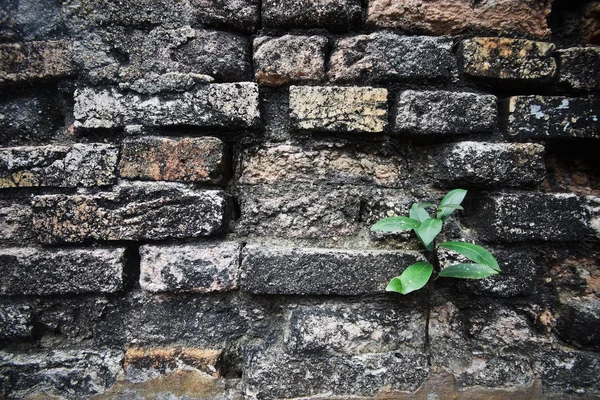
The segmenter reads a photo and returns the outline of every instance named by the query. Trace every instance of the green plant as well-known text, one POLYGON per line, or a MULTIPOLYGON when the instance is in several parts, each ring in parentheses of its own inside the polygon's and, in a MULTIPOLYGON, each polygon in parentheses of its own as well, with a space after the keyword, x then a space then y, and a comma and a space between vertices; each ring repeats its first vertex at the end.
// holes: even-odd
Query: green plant
POLYGON ((395 216, 382 219, 371 227, 371 231, 394 232, 413 230, 428 252, 428 261, 421 261, 413 264, 406 268, 401 275, 392 279, 385 290, 405 294, 420 289, 439 277, 446 277, 468 279, 482 279, 499 273, 500 269, 497 261, 489 252, 482 247, 471 243, 450 241, 442 243, 436 246, 436 237, 442 230, 443 224, 455 210, 463 210, 461 204, 466 195, 467 191, 462 189, 456 189, 449 192, 438 205, 430 203, 413 203, 409 213, 409 217, 395 216), (438 255, 438 248, 448 249, 460 254, 469 259, 473 263, 460 263, 441 268, 438 255), (432 210, 430 215, 428 209, 432 210))

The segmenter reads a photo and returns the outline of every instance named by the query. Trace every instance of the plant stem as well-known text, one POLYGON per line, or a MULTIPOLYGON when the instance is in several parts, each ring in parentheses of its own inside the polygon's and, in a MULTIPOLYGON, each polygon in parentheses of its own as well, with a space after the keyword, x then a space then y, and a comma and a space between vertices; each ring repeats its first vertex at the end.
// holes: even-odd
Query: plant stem
POLYGON ((432 301, 432 294, 434 282, 438 275, 440 270, 440 265, 435 240, 433 242, 433 249, 428 255, 428 261, 434 266, 434 270, 427 284, 427 307, 426 311, 425 342, 425 350, 428 355, 430 351, 430 344, 429 327, 431 315, 432 301))

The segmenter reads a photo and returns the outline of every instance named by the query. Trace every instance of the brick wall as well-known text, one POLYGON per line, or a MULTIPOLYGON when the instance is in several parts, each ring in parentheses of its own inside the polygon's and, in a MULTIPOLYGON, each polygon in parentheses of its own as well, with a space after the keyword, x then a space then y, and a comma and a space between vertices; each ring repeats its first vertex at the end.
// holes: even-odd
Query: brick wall
POLYGON ((0 9, 0 398, 128 399, 449 398, 570 398, 600 395, 600 98, 600 3, 541 0, 309 0, 107 0, 5 0, 0 9), (447 190, 459 187, 469 190, 464 210, 448 221, 447 238, 483 242, 499 260, 503 273, 480 281, 437 280, 433 294, 387 295, 386 282, 423 256, 413 236, 369 232, 369 227, 381 217, 406 214, 413 201, 437 201, 447 190))

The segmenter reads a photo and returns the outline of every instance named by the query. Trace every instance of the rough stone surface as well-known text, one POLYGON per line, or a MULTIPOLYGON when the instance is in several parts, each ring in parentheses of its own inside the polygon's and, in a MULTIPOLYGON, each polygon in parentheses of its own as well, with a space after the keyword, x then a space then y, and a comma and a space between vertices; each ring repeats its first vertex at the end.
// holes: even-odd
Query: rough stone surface
POLYGON ((191 138, 140 137, 127 139, 123 142, 119 168, 120 177, 131 179, 154 180, 189 182, 202 182, 218 184, 223 183, 226 176, 229 163, 227 148, 224 142, 219 139, 211 137, 191 138))
POLYGON ((581 198, 575 195, 566 194, 519 193, 517 194, 500 194, 492 195, 479 199, 478 204, 469 208, 474 212, 469 216, 469 222, 481 239, 488 241, 512 242, 541 240, 550 241, 574 241, 581 240, 589 231, 586 211, 581 198))
POLYGON ((87 398, 104 391, 115 382, 123 359, 123 352, 119 350, 103 349, 68 349, 37 351, 29 353, 12 353, 4 351, 0 351, 0 377, 4 378, 6 392, 9 398, 53 398, 78 399, 87 398))
POLYGON ((459 134, 489 132, 494 131, 498 114, 495 96, 463 92, 431 91, 417 91, 410 90, 400 93, 396 105, 395 131, 427 135, 444 134, 459 134))
POLYGON ((404 354, 421 352, 425 343, 424 332, 425 318, 424 313, 418 310, 408 308, 397 301, 393 303, 355 304, 325 304, 313 306, 301 306, 291 311, 289 319, 289 332, 285 340, 286 351, 295 354, 335 353, 352 354, 377 353, 392 351, 398 351, 404 354))
POLYGON ((546 20, 551 10, 551 2, 542 2, 534 0, 509 0, 505 1, 485 0, 476 3, 466 0, 437 0, 433 1, 415 0, 376 0, 369 3, 367 19, 368 24, 383 28, 396 28, 410 32, 425 33, 435 35, 452 35, 467 31, 489 31, 503 34, 514 33, 540 37, 550 36, 550 30, 547 24, 546 20))
POLYGON ((400 81, 412 82, 416 80, 427 81, 449 81, 456 74, 456 61, 452 51, 452 39, 444 37, 403 36, 387 32, 376 32, 371 34, 354 36, 340 39, 335 42, 335 46, 330 58, 328 75, 331 80, 343 82, 377 82, 400 81))
POLYGON ((95 194, 67 195, 41 195, 33 198, 34 227, 38 240, 44 243, 74 243, 91 240, 128 240, 177 238, 207 236, 220 232, 224 228, 227 203, 226 195, 222 191, 216 190, 197 191, 181 184, 167 183, 122 183, 114 188, 114 191, 95 194))
POLYGON ((168 25, 199 25, 208 27, 231 28, 252 33, 258 21, 258 2, 254 0, 231 0, 227 1, 209 0, 195 0, 172 2, 164 0, 133 0, 119 1, 111 0, 107 1, 89 0, 69 0, 65 7, 65 12, 78 23, 101 26, 111 25, 132 26, 157 25, 163 24, 168 25))
POLYGON ((570 89, 574 89, 584 91, 596 91, 600 90, 600 48, 588 47, 575 47, 557 51, 559 56, 560 70, 559 78, 561 83, 567 85, 570 89))
POLYGON ((587 209, 590 216, 589 224, 592 229, 596 234, 596 236, 600 237, 600 196, 587 196, 586 201, 587 199, 587 209))
POLYGON ((2 199, 0 202, 0 242, 7 243, 17 243, 22 244, 34 238, 32 222, 32 212, 29 200, 2 199))
POLYGON ((600 333, 596 328, 600 322, 600 299, 593 295, 581 297, 572 297, 564 295, 560 297, 559 316, 557 320, 556 332, 566 341, 590 348, 596 350, 600 349, 600 333))
POLYGON ((362 17, 361 3, 357 0, 312 0, 308 2, 299 0, 271 0, 262 2, 262 9, 261 22, 264 27, 291 28, 324 28, 336 31, 343 30, 349 30, 360 24, 362 17))
POLYGON ((435 164, 436 170, 435 177, 446 185, 455 185, 460 184, 464 185, 519 186, 529 186, 539 184, 545 177, 546 169, 544 158, 544 147, 538 144, 526 143, 497 143, 475 142, 460 142, 445 147, 437 153, 439 158, 435 164))
POLYGON ((42 2, 35 0, 5 0, 0 5, 0 41, 10 42, 57 39, 66 35, 66 22, 62 12, 62 2, 58 0, 51 0, 42 2))
POLYGON ((224 242, 222 243, 215 243, 180 245, 145 245, 140 248, 140 285, 142 289, 152 292, 193 292, 202 293, 237 289, 240 258, 241 244, 234 242, 224 242))
POLYGON ((294 129, 299 130, 357 132, 382 132, 387 124, 387 90, 369 87, 328 87, 306 86, 291 86, 290 91, 290 112, 291 124, 294 129))
POLYGON ((322 294, 355 295, 369 293, 383 293, 390 279, 400 273, 400 269, 413 263, 419 258, 418 253, 376 250, 338 250, 307 248, 287 248, 265 247, 258 245, 247 245, 243 252, 241 283, 242 290, 253 293, 280 294, 322 294))
POLYGON ((54 145, 35 147, 17 147, 0 149, 0 188, 43 186, 70 187, 83 186, 103 186, 113 184, 117 178, 115 172, 119 149, 115 146, 97 143, 95 144, 76 144, 72 146, 60 146, 54 145))
POLYGON ((566 137, 581 138, 595 138, 600 137, 600 101, 592 97, 581 98, 554 96, 516 96, 509 99, 509 114, 507 131, 508 135, 520 138, 537 138, 541 139, 566 137))
POLYGON ((533 363, 535 370, 541 377, 547 392, 572 393, 596 393, 600 392, 600 385, 597 379, 597 375, 600 368, 600 358, 597 353, 576 351, 568 348, 555 347, 539 353, 533 363))
POLYGON ((14 96, 10 96, 6 93, 0 100, 0 144, 3 146, 9 146, 23 144, 45 144, 56 137, 64 119, 60 111, 57 106, 57 99, 44 93, 36 93, 32 91, 34 93, 21 94, 14 96))
POLYGON ((249 128, 255 125, 259 120, 258 101, 258 86, 253 83, 237 83, 235 84, 213 84, 200 87, 195 90, 178 95, 146 96, 121 92, 115 89, 99 89, 85 88, 76 91, 74 108, 75 126, 81 128, 116 128, 128 125, 159 126, 187 125, 205 127, 249 128))
POLYGON ((5 248, 0 251, 0 274, 4 277, 0 286, 0 295, 43 295, 77 293, 108 293, 117 292, 123 289, 124 248, 68 249, 49 249, 26 247, 24 248, 5 248))
POLYGON ((308 148, 292 144, 272 144, 250 148, 244 151, 242 155, 240 184, 273 184, 283 182, 309 183, 313 182, 341 184, 372 184, 391 187, 398 186, 403 180, 405 170, 400 158, 374 154, 360 149, 348 149, 340 148, 332 144, 320 147, 308 148))
MULTIPOLYGON (((235 298, 219 296, 186 296, 152 295, 141 292, 134 291, 107 310, 104 319, 94 327, 94 339, 97 345, 120 345, 127 343, 138 345, 155 344, 168 344, 181 342, 191 345, 214 349, 219 349, 236 340, 248 330, 248 322, 243 315, 244 310, 235 298)), ((253 318, 256 310, 246 313, 248 318, 253 318)))
POLYGON ((556 62, 553 56, 555 46, 550 43, 518 39, 487 37, 479 37, 471 39, 464 40, 459 47, 459 62, 464 73, 469 76, 479 78, 509 80, 529 82, 534 81, 544 81, 553 78, 557 70, 556 62))
POLYGON ((354 235, 357 231, 360 212, 360 202, 359 193, 352 189, 339 189, 306 185, 296 185, 292 188, 262 185, 243 189, 238 198, 241 216, 235 231, 241 235, 249 235, 270 236, 290 238, 322 238, 354 235))
POLYGON ((245 371, 245 395, 265 399, 306 397, 319 395, 334 398, 352 398, 352 396, 373 396, 386 389, 416 390, 427 377, 429 372, 426 355, 422 354, 396 352, 374 353, 355 355, 330 355, 326 357, 310 356, 291 356, 276 350, 259 351, 249 348, 244 355, 245 371))
POLYGON ((69 76, 75 72, 72 62, 72 43, 68 41, 49 41, 45 42, 32 42, 12 44, 0 44, 0 84, 7 82, 15 82, 38 79, 49 79, 69 76))
POLYGON ((3 301, 0 304, 0 341, 5 340, 11 340, 31 337, 33 332, 33 325, 32 310, 30 306, 26 305, 10 303, 3 301))
POLYGON ((328 42, 327 38, 322 36, 302 36, 287 35, 280 37, 262 36, 254 39, 254 52, 253 56, 256 80, 260 85, 279 86, 291 83, 306 82, 318 82, 323 80, 325 75, 325 53, 328 42))
POLYGON ((536 282, 538 266, 535 260, 526 252, 498 250, 493 252, 501 268, 501 273, 484 279, 476 280, 466 280, 460 282, 461 286, 470 292, 479 295, 485 295, 503 298, 519 296, 528 296, 532 294, 536 287, 536 282))

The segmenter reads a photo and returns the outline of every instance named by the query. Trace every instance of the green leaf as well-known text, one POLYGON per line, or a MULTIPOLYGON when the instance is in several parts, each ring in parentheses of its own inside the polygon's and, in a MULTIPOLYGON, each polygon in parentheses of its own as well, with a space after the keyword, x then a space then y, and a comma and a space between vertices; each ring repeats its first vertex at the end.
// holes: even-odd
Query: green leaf
POLYGON ((415 229, 419 227, 421 223, 417 220, 410 218, 402 216, 394 216, 381 219, 370 228, 371 232, 372 231, 395 232, 408 230, 415 229))
POLYGON ((425 210, 425 207, 430 207, 435 205, 429 205, 432 203, 414 203, 411 208, 409 214, 410 218, 413 219, 420 221, 418 222, 422 222, 425 220, 430 218, 430 217, 429 213, 425 210))
POLYGON ((392 279, 386 288, 386 291, 391 291, 403 294, 407 294, 413 291, 420 289, 426 285, 433 271, 433 265, 427 262, 418 262, 406 268, 400 276, 392 279))
POLYGON ((442 220, 429 218, 424 220, 420 226, 416 231, 418 236, 426 247, 430 246, 436 237, 441 231, 443 225, 442 220))
POLYGON ((443 206, 439 206, 437 210, 436 218, 440 219, 444 218, 448 216, 455 210, 463 210, 465 209, 461 206, 456 204, 448 204, 443 206))
POLYGON ((440 203, 440 206, 442 206, 450 204, 460 205, 464 199, 467 193, 467 191, 462 189, 454 189, 446 194, 440 203))
POLYGON ((466 257, 474 262, 491 268, 496 271, 500 272, 500 268, 496 260, 491 253, 482 247, 477 245, 465 242, 455 242, 451 241, 449 242, 445 242, 439 245, 440 247, 452 250, 466 257))
POLYGON ((448 206, 460 206, 466 195, 468 191, 461 189, 454 189, 445 195, 439 205, 438 210, 437 218, 441 218, 445 219, 452 214, 454 210, 460 208, 453 208, 448 206), (441 210, 441 212, 438 211, 441 210))
POLYGON ((449 266, 441 270, 439 274, 440 277, 448 277, 468 279, 481 279, 486 278, 492 275, 498 274, 498 272, 488 266, 479 264, 471 264, 468 263, 464 264, 457 264, 449 266))

